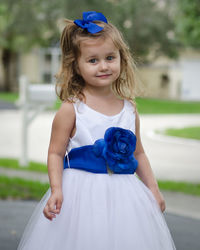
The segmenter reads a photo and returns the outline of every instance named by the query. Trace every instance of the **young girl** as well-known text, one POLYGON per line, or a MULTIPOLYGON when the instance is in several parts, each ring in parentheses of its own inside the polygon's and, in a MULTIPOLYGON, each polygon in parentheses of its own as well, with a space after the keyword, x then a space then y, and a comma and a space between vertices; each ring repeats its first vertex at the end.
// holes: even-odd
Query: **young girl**
POLYGON ((63 102, 53 121, 51 137, 48 154, 48 170, 50 182, 50 188, 39 203, 28 224, 17 250, 33 250, 167 250, 176 249, 162 213, 165 209, 165 202, 160 192, 141 142, 140 133, 139 117, 134 102, 134 65, 129 51, 119 31, 109 23, 103 14, 95 12, 83 12, 83 19, 74 21, 66 20, 67 25, 64 29, 61 37, 62 59, 62 67, 58 76, 57 93, 63 102))

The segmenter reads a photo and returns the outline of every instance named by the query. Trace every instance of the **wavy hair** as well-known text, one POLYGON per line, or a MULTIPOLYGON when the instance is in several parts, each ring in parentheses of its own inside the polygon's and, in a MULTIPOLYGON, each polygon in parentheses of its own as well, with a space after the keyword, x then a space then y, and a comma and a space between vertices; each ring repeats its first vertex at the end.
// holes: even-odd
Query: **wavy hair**
POLYGON ((61 66, 60 70, 56 76, 57 81, 56 86, 56 92, 59 97, 62 101, 66 101, 73 102, 74 97, 81 100, 85 99, 83 91, 85 84, 84 80, 77 72, 77 60, 80 55, 80 43, 84 40, 90 38, 94 39, 99 38, 104 38, 102 39, 110 38, 113 42, 116 47, 119 51, 121 60, 121 71, 119 76, 117 80, 113 82, 111 88, 115 95, 123 99, 130 100, 134 105, 135 91, 135 86, 136 82, 135 77, 135 71, 136 67, 130 52, 129 48, 125 42, 122 35, 116 27, 110 23, 106 23, 99 21, 93 22, 104 28, 99 33, 92 34, 85 30, 79 27, 71 20, 65 19, 64 21, 66 25, 61 35, 60 44, 62 52, 61 62, 61 66))

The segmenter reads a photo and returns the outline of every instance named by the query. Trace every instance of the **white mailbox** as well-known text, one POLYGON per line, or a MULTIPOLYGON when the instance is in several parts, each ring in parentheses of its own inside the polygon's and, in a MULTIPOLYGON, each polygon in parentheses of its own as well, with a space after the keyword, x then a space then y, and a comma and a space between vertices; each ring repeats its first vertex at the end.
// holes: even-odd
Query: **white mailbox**
POLYGON ((28 127, 29 125, 36 116, 47 108, 53 106, 57 98, 55 90, 55 85, 51 84, 30 84, 25 76, 21 76, 20 79, 20 90, 19 99, 16 104, 20 107, 21 111, 21 148, 20 165, 25 166, 29 165, 28 164, 28 127))
POLYGON ((48 103, 52 105, 56 100, 56 98, 55 85, 51 84, 29 84, 28 91, 28 101, 32 103, 33 102, 44 103, 48 104, 48 103))

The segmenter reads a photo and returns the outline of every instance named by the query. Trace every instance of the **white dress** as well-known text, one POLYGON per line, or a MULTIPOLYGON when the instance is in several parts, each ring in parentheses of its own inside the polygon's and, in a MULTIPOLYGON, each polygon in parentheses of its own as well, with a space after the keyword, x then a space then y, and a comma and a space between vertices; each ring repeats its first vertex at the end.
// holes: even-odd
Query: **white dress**
MULTIPOLYGON (((64 198, 60 214, 51 222, 43 216, 43 209, 50 196, 50 188, 46 193, 38 204, 34 212, 27 225, 17 250, 125 250, 167 250, 176 249, 163 215, 152 193, 135 174, 111 174, 93 173, 88 171, 72 168, 66 168, 63 172, 63 181, 62 185, 64 198)), ((110 127, 120 127, 135 132, 135 117, 134 108, 130 102, 125 99, 122 111, 116 115, 112 116, 108 116, 100 113, 92 109, 82 102, 78 101, 73 104, 76 115, 76 133, 70 140, 68 145, 67 152, 74 148, 86 145, 91 145, 98 139, 103 138, 106 129, 110 127)))

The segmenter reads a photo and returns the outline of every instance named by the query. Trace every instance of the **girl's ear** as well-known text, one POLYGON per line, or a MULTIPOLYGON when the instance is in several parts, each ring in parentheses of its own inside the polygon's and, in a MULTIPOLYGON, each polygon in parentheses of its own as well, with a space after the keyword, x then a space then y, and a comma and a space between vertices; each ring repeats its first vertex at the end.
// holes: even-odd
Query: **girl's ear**
POLYGON ((78 66, 78 64, 76 68, 77 74, 81 75, 80 74, 80 71, 78 66))
POLYGON ((75 62, 75 70, 78 75, 80 75, 80 72, 79 67, 77 62, 75 62))

